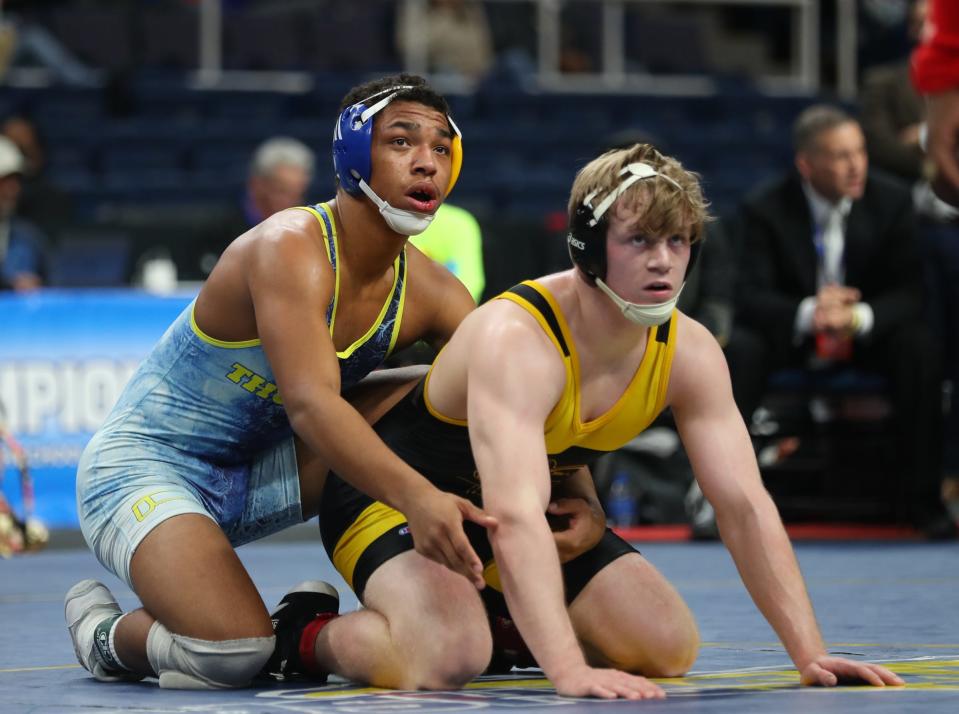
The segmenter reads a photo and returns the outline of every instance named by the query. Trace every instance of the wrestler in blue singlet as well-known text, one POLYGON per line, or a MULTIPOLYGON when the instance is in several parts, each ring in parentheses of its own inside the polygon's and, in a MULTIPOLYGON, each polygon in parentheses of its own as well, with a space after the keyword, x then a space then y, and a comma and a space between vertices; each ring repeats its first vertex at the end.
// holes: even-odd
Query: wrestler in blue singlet
MULTIPOLYGON (((180 314, 130 380, 106 421, 88 445, 80 461, 77 480, 78 511, 84 536, 103 564, 129 583, 129 562, 138 543, 162 520, 185 513, 200 513, 215 519, 236 546, 302 521, 297 468, 291 429, 272 371, 259 339, 227 343, 204 334, 193 319, 194 301, 180 314)), ((395 344, 404 305, 406 277, 406 250, 394 262, 394 285, 371 329, 345 350, 338 353, 342 389, 348 388, 384 362, 395 344)), ((337 265, 338 243, 331 209, 325 204, 305 208, 318 218, 336 280, 333 296, 325 314, 333 335, 339 292, 337 265)))

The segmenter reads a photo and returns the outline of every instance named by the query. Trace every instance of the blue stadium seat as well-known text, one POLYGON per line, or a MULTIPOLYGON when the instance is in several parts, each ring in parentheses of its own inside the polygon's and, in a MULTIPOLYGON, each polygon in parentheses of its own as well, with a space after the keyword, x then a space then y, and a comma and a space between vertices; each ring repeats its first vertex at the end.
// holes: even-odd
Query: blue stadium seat
POLYGON ((92 165, 92 152, 91 148, 82 144, 71 144, 58 145, 51 150, 49 146, 47 150, 47 170, 51 172, 60 169, 78 169, 82 170, 87 169, 92 165))
POLYGON ((224 23, 224 66, 229 69, 246 70, 291 70, 302 69, 305 43, 305 29, 307 14, 299 11, 278 11, 271 12, 237 12, 229 14, 224 23))
POLYGON ((48 172, 48 177, 55 185, 72 194, 77 192, 88 191, 98 186, 99 182, 99 175, 90 170, 89 165, 62 165, 57 163, 50 166, 48 172))
POLYGON ((130 267, 130 240, 127 234, 105 231, 85 231, 62 236, 51 259, 49 274, 49 281, 52 286, 61 287, 104 287, 121 286, 127 284, 130 267))
POLYGON ((191 152, 191 164, 194 172, 220 172, 234 176, 245 177, 251 156, 256 145, 254 141, 224 141, 220 142, 211 141, 193 145, 191 152))
POLYGON ((101 93, 89 90, 67 90, 61 89, 56 91, 45 91, 33 95, 29 102, 30 112, 37 122, 45 126, 66 126, 75 122, 91 123, 105 121, 104 98, 101 93))
POLYGON ((229 92, 211 92, 206 98, 206 109, 208 117, 238 120, 254 119, 264 121, 286 121, 289 116, 288 106, 291 102, 289 95, 267 92, 251 92, 231 91, 229 92))
POLYGON ((136 171, 177 170, 182 164, 181 158, 175 145, 169 146, 158 142, 150 144, 139 142, 133 144, 121 143, 115 143, 103 148, 99 162, 104 173, 120 171, 129 174, 125 180, 136 181, 136 171))

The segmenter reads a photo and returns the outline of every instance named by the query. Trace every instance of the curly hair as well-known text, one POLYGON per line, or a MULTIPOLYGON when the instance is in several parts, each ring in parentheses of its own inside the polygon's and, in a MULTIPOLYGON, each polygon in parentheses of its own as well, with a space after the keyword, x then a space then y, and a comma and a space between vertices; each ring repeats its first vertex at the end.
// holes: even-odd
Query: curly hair
POLYGON ((396 87, 407 86, 412 88, 400 90, 394 101, 409 101, 418 103, 437 110, 445 115, 449 115, 449 107, 445 98, 430 86, 426 79, 417 75, 403 73, 372 80, 354 87, 344 96, 340 106, 341 112, 348 107, 375 95, 381 94, 385 95, 389 89, 396 87))
POLYGON ((590 193, 597 191, 597 202, 617 188, 623 179, 620 173, 628 164, 643 163, 676 182, 661 180, 641 180, 629 187, 611 207, 610 212, 626 210, 637 214, 636 229, 650 235, 666 235, 689 232, 692 242, 702 237, 704 225, 712 220, 708 212, 709 204, 703 194, 698 173, 685 170, 678 160, 662 154, 650 144, 638 143, 626 148, 607 151, 589 163, 579 171, 572 186, 568 207, 570 217, 590 193))

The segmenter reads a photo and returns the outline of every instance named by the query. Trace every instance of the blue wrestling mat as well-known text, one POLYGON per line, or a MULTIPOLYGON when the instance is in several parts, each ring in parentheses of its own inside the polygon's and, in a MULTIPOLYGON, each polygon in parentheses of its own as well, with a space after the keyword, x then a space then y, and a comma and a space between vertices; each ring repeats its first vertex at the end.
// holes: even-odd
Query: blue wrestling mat
MULTIPOLYGON (((588 712, 639 708, 647 712, 788 713, 797 712, 948 713, 959 711, 959 550, 954 545, 909 543, 797 544, 797 552, 831 653, 885 664, 908 682, 903 688, 842 687, 831 689, 799 688, 797 673, 770 629, 750 601, 728 554, 720 544, 640 544, 641 551, 678 587, 698 619, 704 644, 694 670, 684 679, 658 680, 668 692, 666 701, 612 702, 559 698, 537 670, 517 671, 511 676, 478 679, 459 692, 392 692, 337 681, 323 687, 280 685, 230 692, 190 692, 159 690, 155 682, 101 685, 76 664, 62 612, 62 595, 76 581, 90 576, 107 582, 125 609, 137 606, 136 598, 85 551, 51 551, 0 562, 0 712, 43 714, 68 711, 113 712, 345 712, 502 710, 588 712)), ((320 577, 334 582, 341 591, 344 611, 358 605, 327 561, 318 542, 253 544, 239 550, 270 608, 288 588, 301 580, 320 577)))

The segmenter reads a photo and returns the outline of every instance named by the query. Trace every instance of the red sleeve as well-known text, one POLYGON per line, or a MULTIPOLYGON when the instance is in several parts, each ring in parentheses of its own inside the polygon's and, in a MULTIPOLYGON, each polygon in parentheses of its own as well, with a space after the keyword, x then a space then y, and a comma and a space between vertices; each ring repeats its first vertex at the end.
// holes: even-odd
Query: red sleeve
POLYGON ((924 41, 914 52, 912 58, 912 76, 914 85, 920 93, 935 93, 959 87, 959 3, 955 0, 932 0, 930 8, 924 41))

